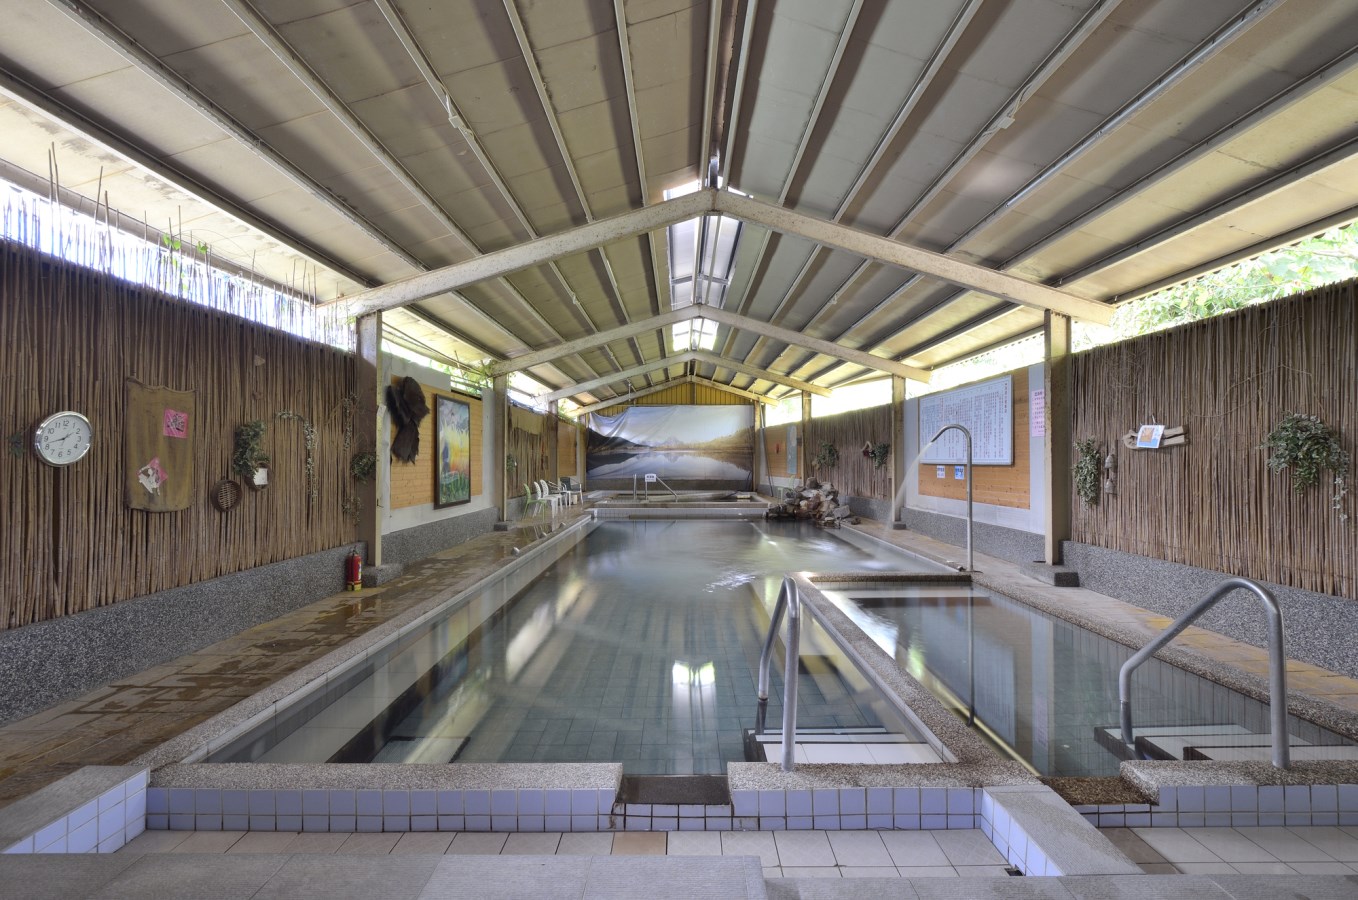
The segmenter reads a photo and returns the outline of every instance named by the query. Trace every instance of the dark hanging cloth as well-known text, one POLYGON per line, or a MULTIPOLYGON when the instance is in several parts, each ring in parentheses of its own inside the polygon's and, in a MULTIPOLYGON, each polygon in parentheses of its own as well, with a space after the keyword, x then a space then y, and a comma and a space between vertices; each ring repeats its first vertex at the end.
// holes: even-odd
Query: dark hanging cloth
POLYGON ((420 423, 430 412, 422 387, 414 378, 406 376, 395 385, 388 386, 386 393, 387 404, 395 429, 391 447, 392 456, 401 461, 409 463, 414 461, 418 454, 420 439, 420 423))

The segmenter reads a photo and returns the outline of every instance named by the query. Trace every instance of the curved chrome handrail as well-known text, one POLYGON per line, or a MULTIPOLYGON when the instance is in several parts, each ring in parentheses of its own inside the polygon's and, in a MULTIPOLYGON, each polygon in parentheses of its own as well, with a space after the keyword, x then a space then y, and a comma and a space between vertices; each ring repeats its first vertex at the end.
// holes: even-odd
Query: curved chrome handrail
POLYGON ((791 576, 785 576, 774 607, 769 628, 759 661, 757 695, 758 701, 756 733, 762 733, 770 686, 770 667, 773 645, 785 610, 788 617, 788 633, 785 643, 784 688, 782 733, 783 737, 781 765, 782 771, 791 772, 795 766, 795 750, 798 670, 801 618, 801 601, 795 581, 791 576))
POLYGON ((1234 577, 1226 580, 1179 618, 1166 630, 1130 658, 1120 669, 1118 679, 1122 740, 1129 747, 1134 745, 1131 714, 1130 683, 1132 672, 1162 647, 1170 642, 1225 595, 1236 589, 1245 589, 1255 594, 1265 606, 1268 616, 1270 675, 1270 716, 1272 735, 1272 765, 1284 769, 1290 766, 1288 737, 1286 728, 1287 706, 1283 621, 1279 604, 1270 592, 1252 580, 1234 577))
POLYGON ((953 429, 961 431, 965 439, 966 449, 966 477, 967 529, 966 533, 967 565, 965 569, 969 572, 974 571, 973 556, 973 450, 971 433, 967 428, 959 424, 951 424, 943 427, 929 440, 930 445, 947 431, 953 429))

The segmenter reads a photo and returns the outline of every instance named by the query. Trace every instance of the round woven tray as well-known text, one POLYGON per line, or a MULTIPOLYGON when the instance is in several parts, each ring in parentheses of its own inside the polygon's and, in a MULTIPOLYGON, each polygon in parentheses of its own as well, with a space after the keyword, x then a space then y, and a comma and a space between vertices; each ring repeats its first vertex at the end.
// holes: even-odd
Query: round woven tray
POLYGON ((225 512, 233 508, 239 503, 242 492, 241 488, 236 482, 224 479, 216 483, 210 491, 210 501, 217 510, 225 512))

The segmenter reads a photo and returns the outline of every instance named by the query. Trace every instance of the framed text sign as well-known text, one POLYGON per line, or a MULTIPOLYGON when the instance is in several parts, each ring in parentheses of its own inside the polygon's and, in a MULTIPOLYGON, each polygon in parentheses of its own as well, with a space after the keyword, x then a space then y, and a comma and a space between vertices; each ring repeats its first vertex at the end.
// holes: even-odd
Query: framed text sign
POLYGON ((1000 378, 969 386, 922 397, 919 402, 921 463, 965 463, 965 440, 959 432, 952 429, 925 450, 929 440, 945 425, 960 424, 972 434, 974 465, 1012 465, 1014 460, 1013 441, 1012 377, 1007 375, 1000 378))

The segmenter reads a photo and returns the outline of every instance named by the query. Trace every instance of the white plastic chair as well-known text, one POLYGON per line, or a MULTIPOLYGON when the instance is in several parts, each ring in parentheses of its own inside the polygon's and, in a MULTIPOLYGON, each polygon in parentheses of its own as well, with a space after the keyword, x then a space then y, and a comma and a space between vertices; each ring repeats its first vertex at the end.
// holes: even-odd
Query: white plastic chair
POLYGON ((550 505, 551 512, 555 514, 559 507, 561 499, 561 494, 553 492, 549 484, 546 480, 539 480, 537 483, 541 498, 550 505))

